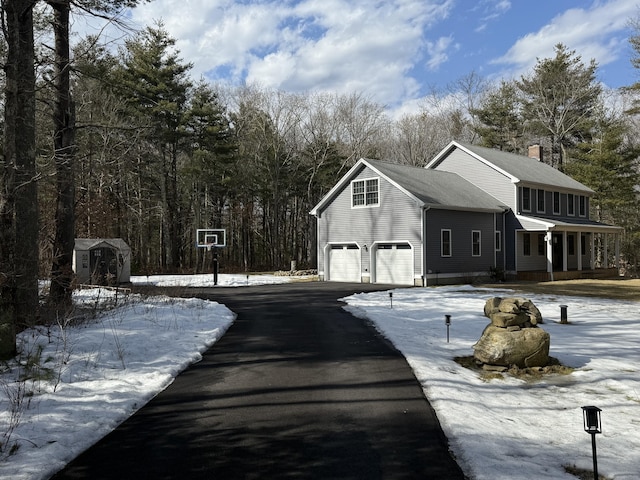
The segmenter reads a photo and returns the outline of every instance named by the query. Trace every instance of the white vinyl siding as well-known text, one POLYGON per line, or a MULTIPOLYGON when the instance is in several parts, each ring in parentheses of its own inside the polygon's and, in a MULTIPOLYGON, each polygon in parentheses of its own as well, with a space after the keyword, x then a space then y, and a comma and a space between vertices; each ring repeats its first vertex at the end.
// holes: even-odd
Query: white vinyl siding
POLYGON ((440 162, 435 169, 455 173, 485 191, 490 193, 494 197, 501 203, 510 207, 515 210, 516 206, 514 200, 514 186, 510 178, 492 167, 481 162, 471 156, 462 150, 456 149, 440 162))

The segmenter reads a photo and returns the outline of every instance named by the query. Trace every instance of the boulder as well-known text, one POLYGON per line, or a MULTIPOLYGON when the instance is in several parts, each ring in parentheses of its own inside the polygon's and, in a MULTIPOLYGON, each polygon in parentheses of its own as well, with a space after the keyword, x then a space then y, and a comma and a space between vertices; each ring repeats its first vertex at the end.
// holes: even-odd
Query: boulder
POLYGON ((484 312, 485 316, 491 319, 493 324, 504 327, 515 325, 522 325, 528 320, 532 325, 543 324, 543 318, 537 307, 529 299, 518 297, 503 298, 499 297, 494 297, 487 300, 484 307, 484 312), (523 315, 527 315, 527 320, 523 320, 523 315))
POLYGON ((506 366, 516 365, 520 368, 546 366, 549 361, 550 335, 545 331, 539 328, 523 328, 519 330, 506 329, 492 324, 486 327, 480 339, 474 346, 474 358, 483 364, 506 366))

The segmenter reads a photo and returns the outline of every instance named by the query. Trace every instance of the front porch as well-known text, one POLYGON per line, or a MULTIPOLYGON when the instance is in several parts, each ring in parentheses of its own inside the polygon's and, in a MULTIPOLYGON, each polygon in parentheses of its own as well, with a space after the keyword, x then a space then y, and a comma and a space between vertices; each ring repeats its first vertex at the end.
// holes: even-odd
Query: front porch
POLYGON ((541 282, 559 280, 588 279, 598 279, 615 278, 619 277, 619 273, 618 269, 614 267, 603 268, 580 270, 572 269, 574 270, 548 272, 540 270, 538 271, 524 271, 516 273, 515 280, 520 281, 534 281, 541 282))

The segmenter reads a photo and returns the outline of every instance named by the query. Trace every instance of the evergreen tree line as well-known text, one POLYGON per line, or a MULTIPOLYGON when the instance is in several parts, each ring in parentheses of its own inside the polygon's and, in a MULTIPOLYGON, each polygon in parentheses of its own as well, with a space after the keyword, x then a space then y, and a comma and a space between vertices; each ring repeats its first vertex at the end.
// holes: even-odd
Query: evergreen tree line
MULTIPOLYGON (((182 60, 173 40, 159 23, 134 35, 114 54, 100 45, 99 38, 87 38, 69 52, 69 11, 73 4, 103 16, 136 4, 136 0, 70 2, 66 0, 46 1, 50 9, 36 12, 35 28, 51 28, 54 48, 33 41, 34 18, 28 18, 36 2, 28 0, 2 0, 2 11, 5 25, 4 132, 0 202, 0 311, 0 336, 5 325, 21 324, 19 311, 32 316, 34 280, 51 277, 52 304, 69 305, 72 280, 70 253, 74 237, 122 237, 132 248, 133 274, 210 271, 211 254, 194 246, 197 228, 225 228, 228 246, 219 252, 223 272, 288 269, 292 260, 301 268, 316 268, 315 221, 308 212, 359 158, 366 157, 422 167, 453 139, 524 154, 532 143, 544 146, 544 160, 595 190, 592 218, 626 227, 622 252, 631 270, 637 266, 640 249, 640 228, 638 217, 638 132, 636 96, 638 83, 618 92, 605 91, 597 79, 597 63, 586 63, 566 46, 557 44, 554 57, 539 59, 532 71, 518 79, 493 85, 473 72, 423 99, 418 113, 391 119, 384 106, 361 94, 289 93, 253 86, 231 87, 192 80, 191 65, 182 60), (22 304, 14 300, 17 292, 27 292, 22 304)), ((629 41, 640 56, 638 35, 629 41)))

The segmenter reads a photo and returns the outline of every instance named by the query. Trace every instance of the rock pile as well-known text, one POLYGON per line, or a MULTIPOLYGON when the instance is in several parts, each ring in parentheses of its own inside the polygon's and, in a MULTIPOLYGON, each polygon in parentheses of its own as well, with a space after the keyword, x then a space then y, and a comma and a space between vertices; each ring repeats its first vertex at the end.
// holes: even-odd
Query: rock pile
POLYGON ((543 322, 542 316, 537 308, 530 300, 523 298, 506 298, 494 297, 486 301, 483 313, 491 320, 491 324, 487 326, 478 342, 473 346, 475 360, 485 366, 511 367, 516 366, 520 368, 531 367, 542 367, 547 365, 549 361, 550 334, 537 326, 543 322))

